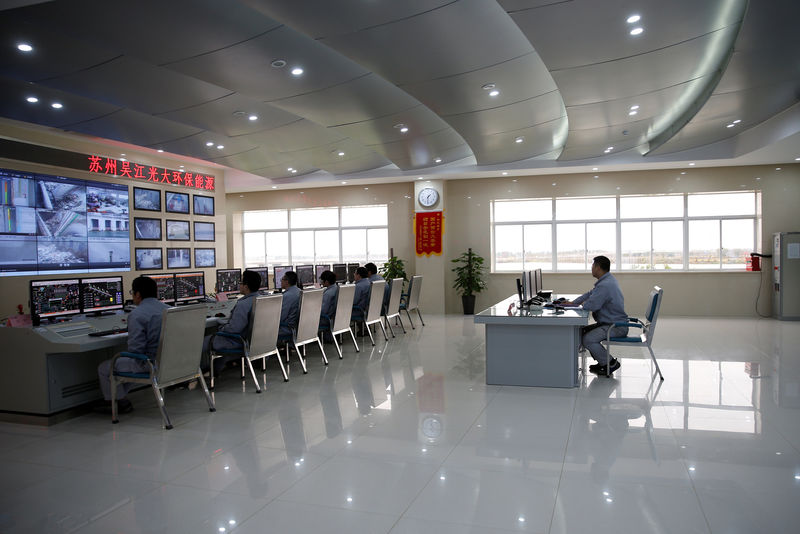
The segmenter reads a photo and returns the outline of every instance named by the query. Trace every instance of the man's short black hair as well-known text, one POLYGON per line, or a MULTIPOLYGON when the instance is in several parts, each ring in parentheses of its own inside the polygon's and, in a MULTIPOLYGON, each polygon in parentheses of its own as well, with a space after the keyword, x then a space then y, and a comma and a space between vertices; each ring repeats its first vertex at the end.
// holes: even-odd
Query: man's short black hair
POLYGON ((245 270, 242 276, 242 284, 247 286, 251 292, 256 292, 260 289, 261 285, 261 277, 259 273, 254 271, 249 270, 245 270))
POLYGON ((378 270, 376 265, 374 263, 370 262, 364 265, 364 266, 367 271, 369 276, 376 274, 378 270))
POLYGON ((158 292, 157 283, 152 278, 145 276, 139 276, 132 281, 132 292, 134 293, 138 292, 142 299, 149 298, 157 298, 158 292))
POLYGON ((290 286, 296 286, 298 282, 298 277, 295 271, 286 271, 283 276, 287 281, 290 286))
POLYGON ((320 274, 320 278, 322 281, 326 281, 330 284, 332 285, 336 283, 336 276, 333 272, 329 270, 325 270, 320 274))
POLYGON ((356 271, 356 272, 362 279, 366 279, 369 278, 369 274, 367 269, 364 267, 358 267, 356 271))
POLYGON ((593 258, 593 262, 599 266, 604 272, 609 272, 611 263, 609 258, 601 255, 593 258))

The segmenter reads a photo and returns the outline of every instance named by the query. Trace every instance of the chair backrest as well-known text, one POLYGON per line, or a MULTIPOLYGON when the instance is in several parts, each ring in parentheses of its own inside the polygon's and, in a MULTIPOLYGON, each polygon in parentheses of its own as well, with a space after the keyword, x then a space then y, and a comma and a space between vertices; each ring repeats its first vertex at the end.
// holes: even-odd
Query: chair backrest
POLYGON ((283 295, 278 294, 270 296, 260 296, 256 298, 253 309, 253 325, 250 343, 250 356, 274 353, 277 349, 277 340, 278 336, 283 295))
POLYGON ((159 383, 167 383, 197 374, 201 361, 203 341, 207 308, 203 303, 198 305, 167 308, 162 313, 162 326, 156 358, 157 365, 156 376, 159 383))
POLYGON ((406 308, 407 311, 411 311, 418 308, 423 275, 414 275, 410 283, 409 294, 408 302, 406 308))
POLYGON ((647 340, 648 344, 652 343, 657 320, 663 298, 663 289, 658 286, 654 286, 653 290, 650 292, 647 309, 646 308, 645 319, 649 324, 647 332, 647 340))
POLYGON ((391 288, 389 302, 386 311, 386 316, 389 317, 399 314, 400 301, 402 292, 403 278, 394 278, 391 282, 391 288))
POLYGON ((355 293, 355 285, 341 285, 338 290, 338 294, 335 317, 330 331, 337 332, 348 329, 350 323, 355 293))
POLYGON ((321 311, 324 289, 309 289, 303 291, 300 304, 300 314, 298 322, 296 341, 299 344, 315 340, 317 336, 321 311))
POLYGON ((369 323, 380 320, 384 294, 386 282, 383 280, 371 282, 371 288, 369 305, 365 320, 369 323))

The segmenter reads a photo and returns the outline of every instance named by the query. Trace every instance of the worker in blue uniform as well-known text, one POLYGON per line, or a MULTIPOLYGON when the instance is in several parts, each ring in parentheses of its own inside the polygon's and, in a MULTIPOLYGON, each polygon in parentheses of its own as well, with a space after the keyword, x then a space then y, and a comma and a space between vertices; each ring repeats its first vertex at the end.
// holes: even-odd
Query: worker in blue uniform
POLYGON ((283 291, 283 298, 281 312, 279 332, 279 336, 283 338, 292 337, 293 331, 297 328, 300 312, 300 302, 302 291, 297 287, 298 279, 296 272, 292 271, 286 271, 280 281, 281 287, 283 291))

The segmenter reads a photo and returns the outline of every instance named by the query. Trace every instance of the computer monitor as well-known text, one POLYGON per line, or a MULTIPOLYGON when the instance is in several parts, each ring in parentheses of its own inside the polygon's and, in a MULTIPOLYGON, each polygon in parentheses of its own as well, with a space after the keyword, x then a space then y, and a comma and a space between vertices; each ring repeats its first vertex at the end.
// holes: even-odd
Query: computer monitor
POLYGON ((327 270, 331 270, 331 265, 329 264, 324 264, 322 265, 315 265, 315 283, 319 285, 320 283, 320 277, 323 272, 327 270))
POLYGON ((99 315, 106 311, 118 310, 123 308, 124 300, 124 294, 123 281, 121 276, 112 276, 108 277, 88 278, 80 279, 81 306, 84 313, 92 313, 99 315))
POLYGON ((265 290, 269 288, 268 280, 269 272, 269 267, 251 267, 246 269, 252 271, 256 272, 260 275, 261 279, 261 283, 259 289, 261 290, 265 290))
POLYGON ((530 292, 529 282, 530 278, 527 271, 523 271, 521 274, 521 290, 522 300, 524 304, 530 299, 530 295, 531 291, 530 292))
POLYGON ((63 279, 59 280, 30 280, 30 300, 31 314, 43 318, 62 316, 77 314, 81 312, 80 292, 78 279, 63 279))
POLYGON ((535 281, 536 295, 540 294, 544 289, 542 281, 542 272, 541 268, 537 268, 534 272, 535 281))
POLYGON ((309 287, 315 285, 315 280, 314 265, 298 265, 295 270, 298 276, 298 283, 305 287, 309 287))
POLYGON ((348 263, 347 266, 347 280, 349 283, 353 283, 355 281, 354 277, 356 271, 360 265, 357 263, 348 263))
POLYGON ((201 301, 205 296, 205 288, 204 273, 201 271, 197 272, 184 272, 175 274, 175 290, 176 304, 201 301))
POLYGON ((162 302, 172 305, 175 301, 175 287, 174 274, 152 274, 147 276, 155 281, 157 285, 157 299, 162 302))
POLYGON ((239 293, 239 286, 241 282, 241 269, 216 269, 216 289, 217 293, 239 293))
POLYGON ((280 290, 281 286, 281 280, 284 274, 288 271, 292 271, 294 266, 273 266, 274 280, 275 288, 280 290))
POLYGON ((343 284, 347 282, 347 264, 342 263, 342 264, 332 264, 332 270, 336 277, 336 283, 343 284))

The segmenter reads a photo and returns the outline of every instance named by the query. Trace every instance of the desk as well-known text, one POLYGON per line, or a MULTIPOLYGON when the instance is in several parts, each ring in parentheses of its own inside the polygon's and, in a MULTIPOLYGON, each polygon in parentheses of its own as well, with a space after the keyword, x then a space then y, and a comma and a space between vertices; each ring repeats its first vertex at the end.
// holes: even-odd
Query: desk
POLYGON ((589 312, 584 310, 567 310, 562 314, 557 315, 550 309, 531 311, 517 308, 518 296, 513 296, 473 316, 475 323, 485 324, 486 354, 486 383, 492 385, 538 386, 551 387, 576 387, 578 383, 578 352, 581 328, 589 323, 589 312))
MULTIPOLYGON (((121 312, 111 315, 96 317, 80 315, 67 322, 50 324, 44 323, 39 327, 17 328, 0 327, 0 412, 10 412, 27 415, 46 416, 96 400, 101 398, 97 373, 97 365, 127 347, 127 333, 98 337, 87 336, 90 331, 126 328, 127 313, 121 312)), ((223 313, 227 317, 237 301, 207 303, 209 317, 205 320, 207 329, 215 329, 220 321, 214 314, 223 313)))

